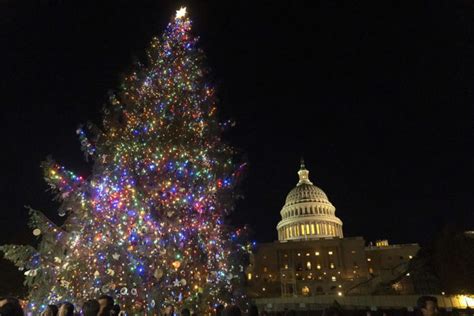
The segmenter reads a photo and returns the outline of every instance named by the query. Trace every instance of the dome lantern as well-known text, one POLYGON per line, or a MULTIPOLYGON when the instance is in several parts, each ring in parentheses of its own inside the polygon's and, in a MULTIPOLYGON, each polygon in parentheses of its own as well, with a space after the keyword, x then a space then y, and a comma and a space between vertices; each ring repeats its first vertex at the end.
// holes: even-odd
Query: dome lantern
POLYGON ((312 185, 312 183, 309 179, 309 172, 305 167, 304 160, 302 157, 301 162, 300 169, 298 172, 299 179, 298 186, 302 184, 308 184, 312 185))

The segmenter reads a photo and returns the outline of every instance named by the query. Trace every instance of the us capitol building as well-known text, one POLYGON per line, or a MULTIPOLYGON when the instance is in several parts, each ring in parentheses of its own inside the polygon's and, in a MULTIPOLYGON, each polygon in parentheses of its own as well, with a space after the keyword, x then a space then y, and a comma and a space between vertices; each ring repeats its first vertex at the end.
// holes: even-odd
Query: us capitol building
POLYGON ((302 161, 298 174, 299 180, 296 185, 288 194, 280 212, 281 220, 276 227, 279 241, 259 244, 251 259, 247 272, 247 279, 250 295, 258 300, 268 302, 263 298, 293 298, 293 302, 307 302, 303 298, 311 298, 311 303, 326 298, 332 301, 336 298, 354 295, 399 294, 409 294, 413 292, 413 285, 407 272, 408 264, 420 248, 418 244, 404 244, 390 245, 387 240, 380 240, 373 244, 367 245, 363 237, 344 237, 342 220, 336 216, 336 209, 322 189, 312 183, 309 177, 309 172, 302 161))

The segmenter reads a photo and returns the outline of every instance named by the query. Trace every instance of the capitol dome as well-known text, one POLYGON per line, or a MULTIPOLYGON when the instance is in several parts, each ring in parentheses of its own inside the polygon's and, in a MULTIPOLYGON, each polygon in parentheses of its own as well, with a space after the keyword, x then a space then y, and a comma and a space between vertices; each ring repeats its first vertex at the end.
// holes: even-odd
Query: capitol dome
POLYGON ((309 172, 305 167, 303 161, 298 172, 299 180, 295 188, 290 191, 285 200, 285 204, 280 212, 282 219, 277 226, 279 241, 300 240, 337 237, 343 238, 342 227, 342 221, 335 216, 335 208, 329 200, 326 194, 309 180, 309 172))

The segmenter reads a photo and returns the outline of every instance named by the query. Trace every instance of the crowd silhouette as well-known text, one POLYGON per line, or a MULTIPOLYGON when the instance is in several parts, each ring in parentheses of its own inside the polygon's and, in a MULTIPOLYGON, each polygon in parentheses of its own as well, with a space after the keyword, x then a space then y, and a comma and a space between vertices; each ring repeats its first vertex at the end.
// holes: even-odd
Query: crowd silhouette
MULTIPOLYGON (((354 310, 346 311, 337 304, 321 311, 302 311, 286 310, 282 312, 268 312, 263 310, 259 312, 257 306, 252 305, 243 313, 241 309, 235 305, 227 305, 229 306, 218 305, 214 310, 214 316, 240 316, 244 315, 253 316, 271 316, 269 315, 282 316, 311 315, 324 316, 400 316, 400 311, 392 311, 384 310, 375 312, 369 309, 363 310, 354 310)), ((122 311, 119 305, 115 303, 113 297, 107 295, 103 295, 95 299, 90 299, 86 301, 80 306, 75 306, 69 302, 65 302, 55 305, 54 304, 48 305, 36 315, 45 316, 109 316, 128 315, 133 316, 140 315, 136 313, 129 314, 125 311, 122 311)), ((413 315, 422 316, 436 316, 440 314, 437 299, 431 296, 423 296, 418 299, 417 306, 417 311, 413 315)), ((2 297, 0 300, 0 316, 25 316, 20 300, 13 297, 2 297)), ((153 315, 166 316, 200 316, 186 307, 176 312, 174 305, 166 305, 162 311, 153 315)), ((34 313, 27 313, 26 316, 36 316, 34 313)), ((465 316, 474 316, 468 312, 465 316)))

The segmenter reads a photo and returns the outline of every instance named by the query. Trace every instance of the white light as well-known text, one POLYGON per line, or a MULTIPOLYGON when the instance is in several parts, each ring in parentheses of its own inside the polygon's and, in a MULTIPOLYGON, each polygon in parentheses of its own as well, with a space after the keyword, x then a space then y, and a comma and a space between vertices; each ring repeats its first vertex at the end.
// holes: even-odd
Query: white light
POLYGON ((338 292, 338 296, 342 296, 342 292, 338 292))
POLYGON ((186 7, 181 7, 180 9, 176 11, 176 18, 178 19, 182 18, 186 15, 187 11, 186 13, 186 7))

